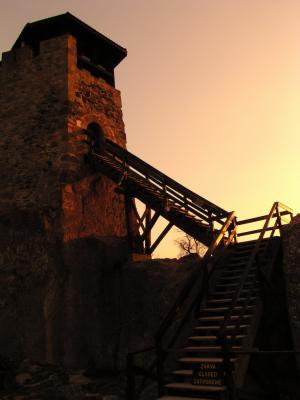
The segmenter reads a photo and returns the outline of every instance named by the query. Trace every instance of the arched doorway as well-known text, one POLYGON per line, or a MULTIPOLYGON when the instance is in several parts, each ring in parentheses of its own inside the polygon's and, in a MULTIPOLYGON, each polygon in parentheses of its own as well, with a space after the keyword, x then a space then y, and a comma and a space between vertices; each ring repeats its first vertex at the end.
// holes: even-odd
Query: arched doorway
POLYGON ((87 135, 88 135, 92 150, 96 152, 96 153, 100 153, 104 150, 105 146, 105 136, 99 124, 95 122, 91 122, 87 127, 87 135))

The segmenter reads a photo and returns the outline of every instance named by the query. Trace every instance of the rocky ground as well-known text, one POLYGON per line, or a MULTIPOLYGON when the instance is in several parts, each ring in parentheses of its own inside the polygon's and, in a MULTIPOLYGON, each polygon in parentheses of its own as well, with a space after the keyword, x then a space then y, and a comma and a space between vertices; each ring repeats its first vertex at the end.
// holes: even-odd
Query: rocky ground
POLYGON ((109 375, 95 371, 82 370, 76 371, 68 370, 58 366, 34 363, 25 359, 15 371, 5 372, 2 373, 3 385, 0 395, 0 400, 84 400, 88 399, 99 400, 119 400, 124 398, 125 378, 123 374, 113 375, 109 375))
MULTIPOLYGON (((35 363, 26 359, 15 369, 8 369, 0 371, 1 384, 0 395, 1 400, 125 400, 126 377, 124 373, 110 374, 91 369, 87 370, 68 370, 59 366, 46 364, 35 363)), ((149 385, 144 391, 141 400, 157 399, 155 385, 149 385)))

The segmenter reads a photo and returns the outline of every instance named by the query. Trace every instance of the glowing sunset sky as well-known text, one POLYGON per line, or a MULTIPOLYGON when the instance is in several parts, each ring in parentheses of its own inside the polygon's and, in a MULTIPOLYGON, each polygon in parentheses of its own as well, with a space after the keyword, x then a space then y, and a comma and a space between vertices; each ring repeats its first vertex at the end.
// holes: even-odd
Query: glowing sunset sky
MULTIPOLYGON (((128 49, 128 57, 116 68, 116 86, 122 93, 124 118, 128 142, 128 149, 189 188, 229 211, 235 210, 240 219, 267 213, 276 199, 299 211, 300 202, 300 0, 83 0, 66 1, 62 0, 0 0, 0 51, 8 51, 26 23, 68 11, 110 38, 128 49)), ((172 242, 176 232, 156 250, 159 256, 174 256, 178 253, 172 242)))

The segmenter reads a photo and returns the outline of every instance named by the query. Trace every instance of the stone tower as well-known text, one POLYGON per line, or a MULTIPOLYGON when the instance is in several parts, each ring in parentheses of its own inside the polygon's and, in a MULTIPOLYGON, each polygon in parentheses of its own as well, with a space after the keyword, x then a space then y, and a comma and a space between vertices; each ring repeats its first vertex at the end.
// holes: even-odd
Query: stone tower
POLYGON ((95 130, 124 147, 126 142, 122 117, 120 92, 115 88, 114 69, 126 56, 127 51, 70 14, 66 14, 27 24, 10 51, 3 53, 0 69, 0 172, 1 176, 0 197, 0 274, 6 274, 10 289, 0 284, 0 325, 7 327, 0 332, 0 353, 15 352, 17 356, 50 361, 61 361, 72 365, 90 361, 93 354, 95 364, 101 364, 98 354, 108 351, 106 343, 112 335, 110 328, 114 323, 114 305, 109 299, 114 296, 115 272, 127 256, 127 231, 123 196, 114 192, 115 185, 105 177, 91 169, 84 158, 89 149, 86 143, 85 129, 95 130))

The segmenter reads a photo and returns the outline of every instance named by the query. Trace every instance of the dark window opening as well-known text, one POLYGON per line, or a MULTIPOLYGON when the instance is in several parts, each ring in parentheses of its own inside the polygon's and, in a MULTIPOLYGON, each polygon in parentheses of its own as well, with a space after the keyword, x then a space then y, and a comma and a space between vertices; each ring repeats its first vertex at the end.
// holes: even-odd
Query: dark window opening
POLYGON ((92 122, 87 127, 87 133, 91 147, 91 149, 97 153, 99 153, 103 152, 105 145, 105 136, 99 124, 92 122))
POLYGON ((90 72, 94 77, 103 79, 105 81, 109 84, 114 87, 115 83, 114 78, 114 70, 102 61, 98 49, 93 48, 89 46, 89 45, 78 40, 77 45, 77 67, 80 69, 84 69, 90 72))

